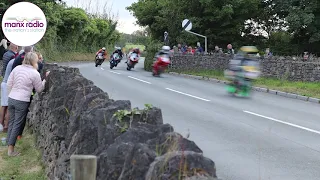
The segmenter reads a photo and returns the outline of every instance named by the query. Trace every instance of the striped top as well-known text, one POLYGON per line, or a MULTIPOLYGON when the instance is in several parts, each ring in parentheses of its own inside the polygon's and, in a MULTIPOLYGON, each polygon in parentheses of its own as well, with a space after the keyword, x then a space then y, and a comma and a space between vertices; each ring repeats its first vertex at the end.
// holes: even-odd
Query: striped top
POLYGON ((44 88, 44 87, 46 80, 41 81, 41 78, 39 72, 30 65, 20 65, 15 68, 12 71, 9 76, 7 83, 7 87, 9 96, 7 97, 17 100, 26 102, 30 102, 30 98, 32 93, 33 87, 36 91, 37 92, 41 92, 44 88))

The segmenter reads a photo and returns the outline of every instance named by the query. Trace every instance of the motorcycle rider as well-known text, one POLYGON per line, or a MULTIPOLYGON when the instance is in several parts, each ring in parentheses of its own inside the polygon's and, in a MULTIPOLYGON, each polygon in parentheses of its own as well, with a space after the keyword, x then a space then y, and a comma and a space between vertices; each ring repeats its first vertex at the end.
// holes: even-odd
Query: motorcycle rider
POLYGON ((243 88, 249 85, 249 82, 245 79, 245 75, 247 71, 247 70, 245 67, 249 65, 247 63, 253 59, 256 59, 256 47, 245 46, 240 49, 241 50, 229 64, 229 70, 233 71, 234 77, 232 83, 234 85, 239 89, 243 88))
POLYGON ((171 48, 168 46, 162 46, 161 50, 157 53, 156 52, 155 58, 155 62, 153 66, 154 67, 156 72, 158 72, 159 65, 160 67, 163 63, 164 62, 158 61, 158 57, 165 55, 166 56, 170 59, 172 58, 170 58, 171 52, 170 53, 171 48))
POLYGON ((112 60, 112 56, 116 53, 119 54, 121 60, 123 57, 123 53, 120 47, 116 47, 115 50, 110 57, 112 60))
POLYGON ((103 60, 101 64, 104 62, 107 57, 107 52, 105 47, 101 48, 96 54, 96 60, 99 54, 102 54, 103 56, 103 60))
POLYGON ((140 57, 140 49, 137 47, 133 49, 132 50, 128 55, 127 61, 124 63, 127 63, 129 58, 130 58, 130 55, 134 53, 135 53, 139 56, 137 57, 140 57))
POLYGON ((157 59, 159 56, 164 55, 168 55, 170 58, 171 53, 170 50, 171 50, 169 46, 162 46, 161 50, 160 51, 156 53, 155 58, 157 59))

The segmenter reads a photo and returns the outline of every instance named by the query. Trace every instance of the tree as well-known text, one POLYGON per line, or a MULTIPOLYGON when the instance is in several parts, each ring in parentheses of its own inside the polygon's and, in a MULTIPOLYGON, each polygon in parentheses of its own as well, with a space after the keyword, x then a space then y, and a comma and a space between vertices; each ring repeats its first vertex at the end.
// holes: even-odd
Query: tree
POLYGON ((244 26, 244 22, 254 14, 258 14, 257 10, 260 0, 239 0, 229 1, 207 0, 147 0, 149 1, 140 0, 137 2, 126 8, 137 18, 137 23, 142 26, 146 26, 150 28, 152 36, 155 39, 162 40, 164 30, 168 32, 172 43, 175 44, 184 42, 194 44, 198 41, 203 41, 204 40, 184 32, 181 26, 182 19, 189 18, 193 24, 193 31, 203 34, 208 36, 208 41, 218 44, 224 44, 231 43, 238 39, 240 42, 241 36, 241 31, 244 26), (250 5, 250 9, 246 7, 250 5))

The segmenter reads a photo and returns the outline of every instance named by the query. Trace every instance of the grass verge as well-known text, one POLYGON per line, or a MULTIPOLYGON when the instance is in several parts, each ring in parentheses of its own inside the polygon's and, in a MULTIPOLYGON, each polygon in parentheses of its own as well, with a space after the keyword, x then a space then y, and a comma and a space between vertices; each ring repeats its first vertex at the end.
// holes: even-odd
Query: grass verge
POLYGON ((63 62, 80 61, 90 61, 94 62, 94 53, 83 53, 72 52, 68 53, 55 53, 55 55, 47 53, 44 53, 44 57, 47 63, 48 62, 63 62))
MULTIPOLYGON (((22 154, 16 157, 7 157, 7 146, 0 146, 0 179, 3 180, 46 180, 45 171, 41 162, 41 155, 37 149, 36 149, 33 136, 25 130, 25 134, 22 139, 17 141, 16 150, 22 154)), ((0 138, 6 137, 6 133, 0 133, 0 138)))
MULTIPOLYGON (((262 77, 254 81, 254 86, 256 86, 270 89, 282 91, 290 93, 293 93, 305 96, 317 98, 320 98, 320 83, 312 82, 296 82, 285 80, 270 78, 266 78, 262 77)), ((186 74, 200 76, 214 78, 221 80, 225 80, 223 71, 211 70, 200 70, 194 71, 190 70, 184 71, 171 70, 169 71, 174 72, 186 74)))

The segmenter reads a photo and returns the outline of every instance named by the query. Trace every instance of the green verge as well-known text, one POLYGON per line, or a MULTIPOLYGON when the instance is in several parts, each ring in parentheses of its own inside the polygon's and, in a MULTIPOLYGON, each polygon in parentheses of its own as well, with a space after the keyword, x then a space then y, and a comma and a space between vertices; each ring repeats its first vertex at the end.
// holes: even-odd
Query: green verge
MULTIPOLYGON (((299 82, 301 81, 295 82, 286 80, 262 77, 254 81, 254 86, 256 86, 270 89, 282 91, 290 93, 293 93, 305 96, 317 98, 320 98, 320 83, 314 82, 299 82)), ((219 79, 220 80, 225 80, 223 71, 211 70, 182 70, 184 71, 170 69, 169 71, 174 72, 185 74, 200 76, 219 79)))
MULTIPOLYGON (((34 136, 30 133, 28 129, 26 129, 22 139, 17 141, 16 146, 16 150, 22 154, 17 157, 7 157, 7 146, 2 146, 0 141, 0 180, 7 180, 11 179, 22 180, 45 180, 47 179, 45 175, 45 169, 42 163, 41 154, 35 146, 35 140, 34 136)), ((0 140, 8 135, 5 133, 0 133, 0 140)), ((2 77, 0 77, 0 81, 2 81, 2 77)))
MULTIPOLYGON (((7 146, 0 146, 0 179, 9 180, 9 179, 24 180, 43 180, 47 179, 45 175, 45 170, 43 165, 41 162, 41 155, 39 151, 35 147, 35 138, 26 130, 22 139, 17 141, 16 150, 21 153, 20 156, 14 157, 7 157, 7 146)), ((0 133, 0 138, 6 137, 6 133, 0 133)))

